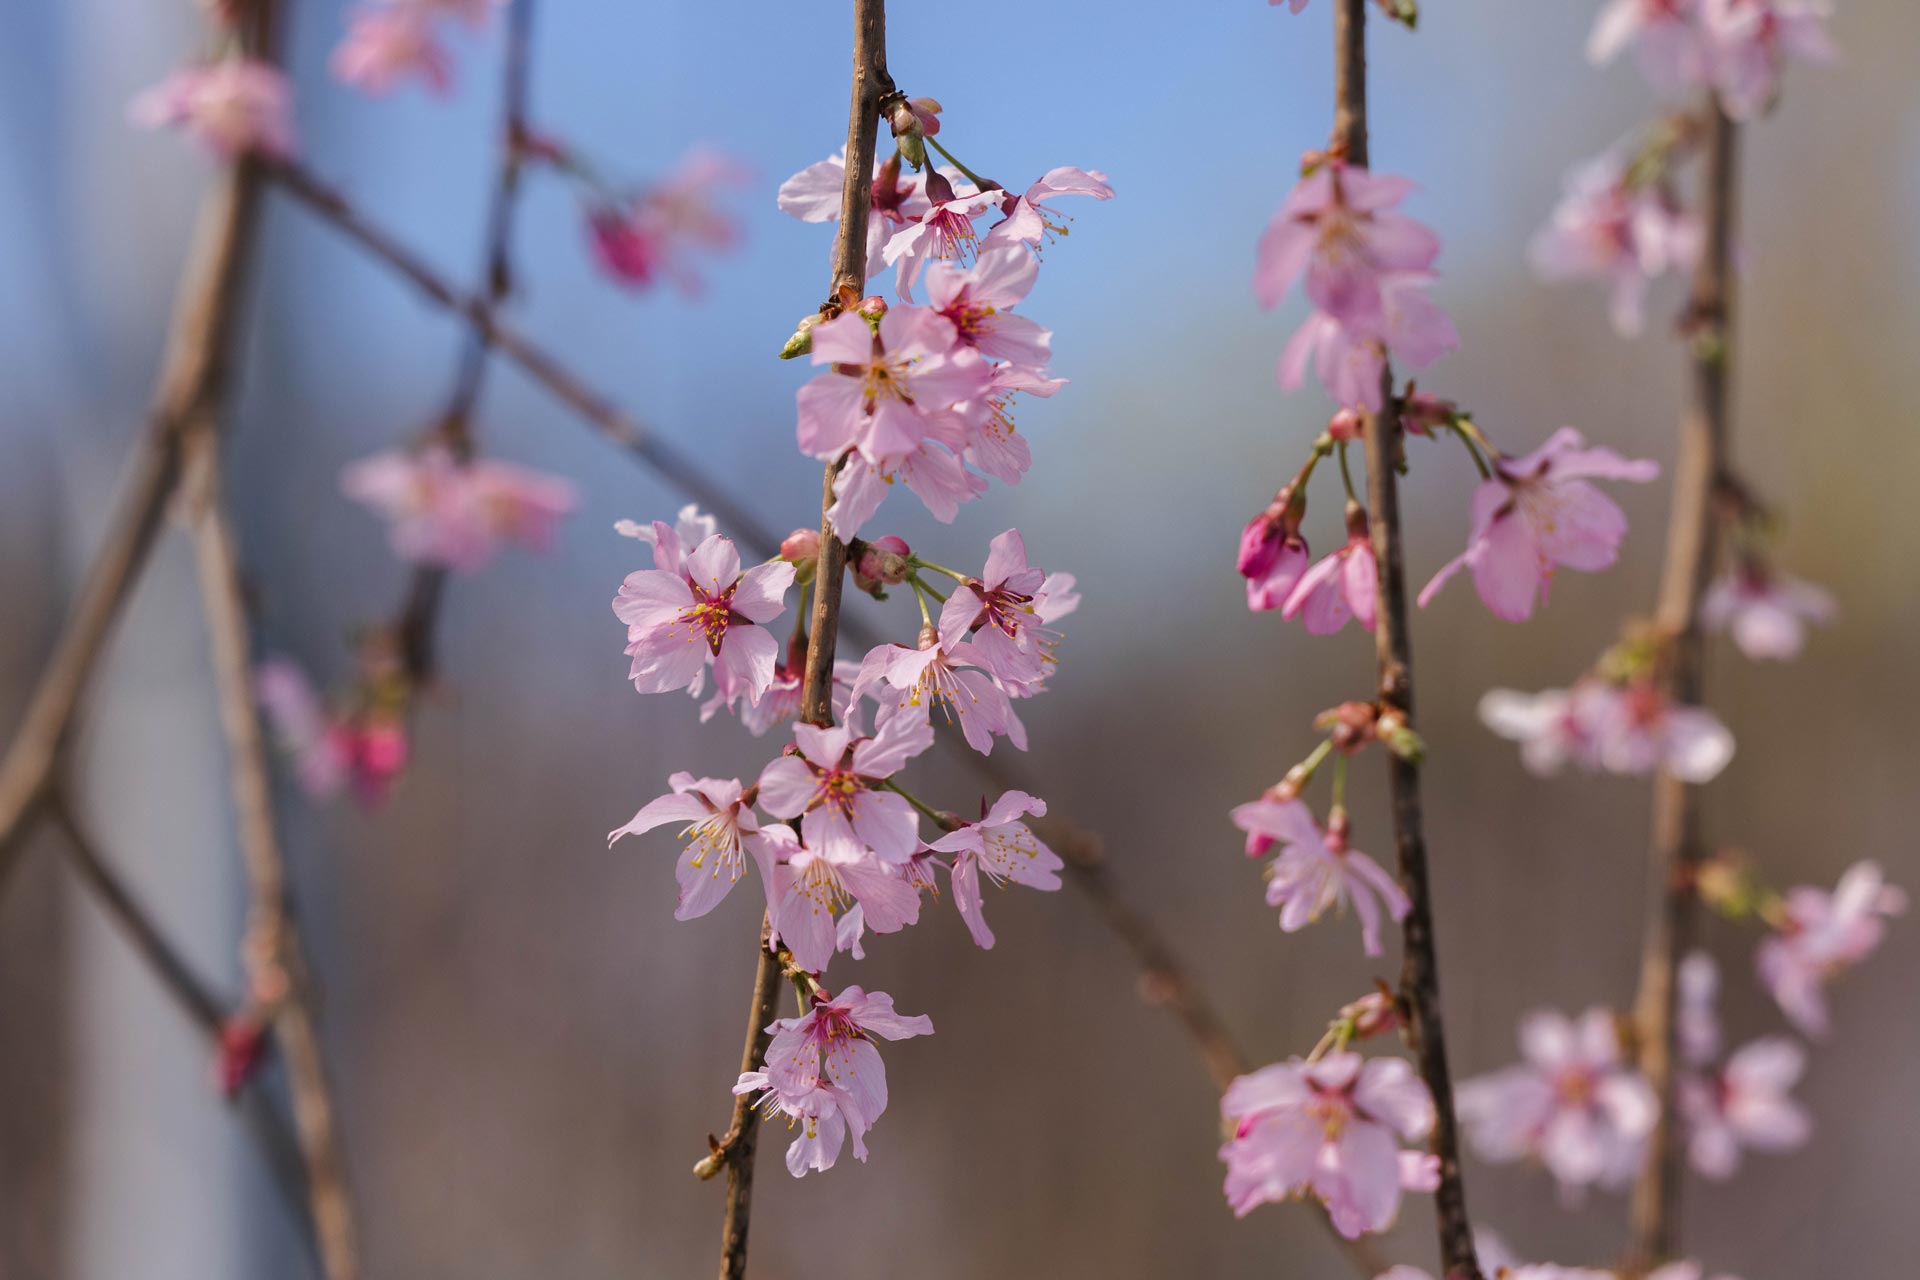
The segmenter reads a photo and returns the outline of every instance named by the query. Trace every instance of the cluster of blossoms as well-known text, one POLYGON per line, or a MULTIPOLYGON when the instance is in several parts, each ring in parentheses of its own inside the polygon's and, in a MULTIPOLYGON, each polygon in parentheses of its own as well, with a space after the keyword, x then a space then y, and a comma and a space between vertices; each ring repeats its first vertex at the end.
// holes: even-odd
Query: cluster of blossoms
MULTIPOLYGON (((808 351, 824 371, 797 392, 800 449, 839 467, 829 518, 857 587, 878 599, 905 585, 921 615, 912 643, 882 643, 832 672, 828 723, 801 718, 808 639, 805 608, 785 644, 769 628, 826 565, 821 532, 796 530, 769 561, 745 567, 732 540, 693 507, 672 522, 622 523, 617 531, 652 545, 653 567, 629 574, 612 604, 627 633, 630 678, 640 693, 704 692, 703 720, 728 711, 757 735, 791 721, 790 743, 749 782, 679 773, 609 841, 675 823, 681 831, 676 919, 713 911, 752 864, 761 880, 771 944, 802 997, 803 1015, 775 1022, 764 1069, 741 1074, 734 1090, 798 1128, 786 1161, 795 1176, 832 1166, 850 1137, 856 1159, 888 1100, 877 1040, 931 1034, 929 1019, 896 1015, 890 996, 849 986, 836 997, 820 981, 839 952, 862 960, 866 933, 891 934, 919 921, 923 899, 946 882, 957 913, 979 947, 995 944, 985 917, 983 882, 1057 890, 1064 862, 1031 829, 1046 802, 1014 789, 982 803, 975 821, 930 807, 901 786, 902 771, 933 744, 941 721, 983 755, 1003 740, 1024 751, 1028 739, 1014 704, 1043 692, 1058 662, 1058 622, 1078 606, 1073 577, 1032 566, 1017 530, 995 537, 979 574, 958 572, 921 557, 900 537, 858 538, 894 478, 904 480, 943 521, 986 485, 969 466, 1014 484, 1029 465, 1028 443, 1013 430, 1005 401, 1017 389, 1051 394, 1048 332, 1007 309, 1025 298, 1038 272, 1038 242, 1059 225, 1045 199, 1065 191, 1111 196, 1098 177, 1058 169, 1019 197, 974 180, 962 199, 942 171, 902 181, 902 164, 920 167, 939 122, 935 104, 897 100, 890 111, 897 151, 876 168, 870 268, 896 262, 902 298, 924 282, 930 306, 841 298, 804 326, 784 355, 808 351), (975 255, 973 221, 994 208, 1002 214, 975 255)), ((845 164, 824 161, 782 186, 780 207, 812 222, 837 217, 845 164)))
POLYGON ((442 445, 431 445, 414 452, 386 451, 355 462, 342 471, 341 488, 348 497, 367 506, 388 523, 390 544, 396 557, 408 563, 469 573, 483 568, 506 544, 519 544, 541 552, 552 548, 559 521, 578 504, 576 488, 563 478, 488 459, 461 461, 442 445))
POLYGON ((706 146, 692 147, 665 177, 640 186, 606 180, 574 149, 549 136, 533 136, 521 140, 527 154, 569 178, 579 198, 594 259, 607 278, 629 290, 644 291, 664 282, 673 285, 684 297, 698 297, 705 285, 693 266, 696 254, 728 252, 738 247, 742 234, 737 220, 724 209, 723 200, 749 183, 751 172, 734 158, 706 146))
POLYGON ((370 641, 363 646, 359 671, 351 687, 331 704, 321 698, 301 668, 289 659, 276 657, 263 660, 255 670, 255 696, 270 725, 279 750, 288 758, 301 789, 315 800, 327 800, 349 791, 364 807, 372 808, 384 800, 410 756, 405 714, 410 695, 400 665, 386 646, 370 641))
POLYGON ((1729 117, 1739 121, 1751 120, 1768 110, 1777 98, 1781 76, 1790 57, 1826 65, 1838 58, 1824 25, 1833 12, 1829 0, 1609 0, 1598 16, 1588 44, 1589 59, 1602 66, 1630 48, 1647 80, 1660 91, 1712 89, 1729 117))
POLYGON ((443 28, 456 20, 475 30, 483 29, 504 0, 370 0, 351 11, 348 30, 331 57, 330 70, 339 80, 368 94, 383 95, 408 79, 419 79, 436 93, 445 94, 452 88, 452 61, 441 39, 443 28))
POLYGON ((161 83, 137 96, 129 106, 129 119, 144 128, 176 127, 190 135, 218 159, 229 162, 249 153, 277 159, 291 158, 296 148, 291 87, 278 66, 234 52, 205 63, 177 70, 161 83))

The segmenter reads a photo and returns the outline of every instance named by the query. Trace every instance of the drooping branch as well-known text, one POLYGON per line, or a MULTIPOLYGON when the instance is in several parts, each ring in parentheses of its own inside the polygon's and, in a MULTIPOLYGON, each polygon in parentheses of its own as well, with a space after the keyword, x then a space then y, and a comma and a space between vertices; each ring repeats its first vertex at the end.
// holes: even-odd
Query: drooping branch
MULTIPOLYGON (((1717 539, 1716 498, 1729 464, 1733 283, 1731 264, 1736 212, 1737 126, 1712 102, 1708 103, 1703 220, 1708 238, 1694 275, 1685 326, 1693 344, 1689 404, 1682 419, 1665 563, 1655 619, 1664 647, 1658 677, 1661 694, 1671 702, 1697 705, 1703 698, 1704 670, 1700 606, 1714 567, 1717 539)), ((1694 868, 1705 855, 1697 788, 1664 771, 1656 777, 1649 858, 1650 894, 1636 1012, 1640 1065, 1660 1102, 1660 1115, 1631 1204, 1630 1266, 1644 1270, 1677 1252, 1685 1151, 1675 1106, 1676 969, 1695 932, 1694 868)))
MULTIPOLYGON (((1481 1280, 1466 1207, 1442 1011, 1418 767, 1398 753, 1386 753, 1399 877, 1411 907, 1403 923, 1404 949, 1400 996, 1406 1010, 1408 1035, 1421 1074, 1433 1096, 1436 1116, 1431 1147, 1441 1166, 1435 1202, 1441 1257, 1449 1280, 1481 1280)), ((1404 561, 1404 536, 1396 484, 1404 438, 1390 368, 1383 372, 1383 410, 1364 424, 1372 541, 1379 572, 1376 638, 1379 704, 1413 725, 1413 688, 1408 600, 1404 561)), ((1336 90, 1335 143, 1357 167, 1368 165, 1365 15, 1367 0, 1341 0, 1335 10, 1336 90)))
POLYGON ((249 886, 249 957, 254 984, 283 991, 272 1003, 272 1023, 287 1072, 296 1129, 306 1166, 309 1203, 327 1280, 357 1280, 361 1273, 357 1235, 340 1149, 335 1108, 319 1042, 310 978, 298 927, 288 908, 289 886, 274 819, 267 747, 253 690, 253 662, 238 558, 225 506, 217 436, 209 414, 188 426, 186 484, 192 501, 196 550, 223 731, 227 741, 231 788, 243 864, 249 886))
MULTIPOLYGON (((488 203, 483 241, 480 296, 491 313, 513 291, 512 242, 529 132, 530 71, 534 0, 510 0, 506 21, 506 43, 502 64, 501 117, 496 165, 488 203)), ((403 603, 391 628, 395 649, 410 686, 417 687, 432 677, 436 626, 449 572, 441 566, 420 566, 413 571, 403 603)), ((472 422, 490 363, 484 329, 467 328, 447 405, 434 426, 432 438, 464 463, 474 452, 472 422)))

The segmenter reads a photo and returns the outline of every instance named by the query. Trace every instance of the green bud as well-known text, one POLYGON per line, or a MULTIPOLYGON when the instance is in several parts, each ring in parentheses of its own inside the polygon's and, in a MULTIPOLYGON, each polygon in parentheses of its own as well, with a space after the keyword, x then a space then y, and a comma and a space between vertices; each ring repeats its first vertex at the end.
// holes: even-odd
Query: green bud
POLYGON ((811 354, 812 349, 811 330, 820 320, 820 316, 815 313, 802 318, 798 323, 796 329, 783 346, 778 357, 785 360, 811 354))

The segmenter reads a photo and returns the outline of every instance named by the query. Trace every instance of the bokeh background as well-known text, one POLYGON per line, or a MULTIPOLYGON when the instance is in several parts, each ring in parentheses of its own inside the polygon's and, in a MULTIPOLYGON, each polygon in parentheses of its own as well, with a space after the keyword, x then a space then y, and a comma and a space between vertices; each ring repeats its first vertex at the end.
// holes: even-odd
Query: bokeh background
MULTIPOLYGON (((1328 13, 1293 18, 1250 0, 1174 6, 894 6, 890 63, 903 88, 939 97, 960 154, 1015 185, 1060 162, 1108 170, 1121 198, 1082 209, 1026 310, 1052 327, 1066 392, 1023 413, 1037 465, 942 529, 901 496, 880 521, 941 561, 975 564, 993 532, 1018 524, 1041 563, 1078 572, 1086 595, 1054 693, 1030 707, 1031 773, 1059 813, 1099 828, 1125 889, 1169 932, 1257 1062, 1306 1050, 1332 1009, 1391 968, 1363 961, 1350 921, 1283 938, 1224 814, 1302 754, 1311 712, 1367 688, 1370 649, 1356 632, 1320 642, 1242 607, 1232 545, 1327 415, 1318 392, 1282 396, 1271 370, 1301 305, 1262 315, 1248 290, 1252 242, 1330 118, 1328 13)), ((687 1277, 711 1272, 721 1194, 686 1171, 726 1116, 759 906, 748 890, 701 922, 675 924, 669 841, 603 842, 676 769, 749 774, 775 746, 628 687, 608 598, 638 558, 610 523, 671 513, 682 501, 503 366, 478 421, 487 451, 573 476, 586 499, 553 558, 512 554, 450 594, 443 688, 417 723, 417 763, 384 811, 316 810, 288 789, 282 813, 324 994, 325 1031, 374 1276, 687 1277)), ((1838 592, 1846 617, 1793 666, 1756 668, 1717 648, 1711 688, 1742 747, 1707 802, 1713 830, 1781 881, 1827 883, 1864 855, 1916 888, 1914 745, 1919 347, 1920 11, 1854 0, 1833 23, 1846 66, 1802 71, 1746 151, 1738 445, 1745 471, 1790 512, 1785 561, 1838 592)), ((1342 1276, 1341 1262, 1297 1207, 1232 1220, 1219 1195, 1214 1090, 1169 1018, 1139 1002, 1127 955, 1072 890, 994 898, 997 950, 978 952, 943 907, 844 973, 934 1017, 940 1034, 888 1049, 893 1098, 867 1163, 791 1181, 770 1143, 752 1236, 757 1276, 1342 1276)), ((789 527, 813 521, 818 468, 791 448, 795 369, 770 354, 823 287, 829 236, 773 210, 777 181, 835 148, 844 130, 848 29, 844 6, 573 3, 543 5, 535 41, 535 118, 623 174, 658 174, 697 141, 750 162, 743 251, 712 263, 704 298, 624 294, 595 277, 568 192, 536 174, 517 240, 520 322, 789 527)), ((206 164, 181 140, 129 129, 123 104, 198 47, 193 7, 115 0, 17 0, 0 10, 0 720, 14 723, 101 527, 150 385, 206 164)), ((242 1126, 215 1096, 203 1047, 72 881, 45 833, 0 901, 0 1276, 201 1279, 308 1274, 295 1230, 242 1126)), ((1376 162, 1421 182, 1411 208, 1446 237, 1440 291, 1466 342, 1422 383, 1466 402, 1497 439, 1523 447, 1563 424, 1668 462, 1682 365, 1664 336, 1617 340, 1595 291, 1535 285, 1522 256, 1568 165, 1622 136, 1649 108, 1633 71, 1592 72, 1580 57, 1592 5, 1456 0, 1372 39, 1376 162)), ((1512 628, 1458 587, 1418 619, 1416 647, 1447 1012, 1461 1074, 1507 1063, 1520 1012, 1627 1000, 1639 941, 1647 788, 1611 777, 1534 781, 1472 715, 1485 687, 1564 684, 1654 592, 1666 483, 1620 494, 1636 525, 1617 572, 1563 576, 1544 615, 1512 628)), ((231 433, 241 529, 266 644, 339 677, 351 628, 389 612, 404 579, 374 522, 337 493, 340 466, 419 429, 445 394, 459 332, 301 209, 275 196, 267 211, 231 433)), ((1908 1274, 1920 1225, 1888 1198, 1920 1178, 1914 925, 1837 990, 1836 1031, 1799 1092, 1818 1117, 1810 1147, 1690 1193, 1693 1251, 1745 1278, 1908 1274)), ((80 746, 82 789, 103 842, 203 970, 233 990, 242 900, 191 562, 179 538, 167 541, 121 625, 80 746)), ((365 101, 325 75, 343 6, 295 3, 290 43, 305 156, 449 272, 471 280, 493 131, 500 33, 461 42, 458 92, 365 101)), ((1530 1256, 1599 1262, 1618 1245, 1623 1203, 1604 1194, 1571 1211, 1537 1172, 1469 1165, 1472 1210, 1530 1256)), ((1458 550, 1472 475, 1458 452, 1418 449, 1408 499, 1417 578, 1458 550)), ((1734 1036, 1779 1028, 1750 981, 1750 935, 1715 925, 1734 1036)), ((1376 765, 1358 771, 1357 844, 1387 847, 1376 765)), ((1429 1210, 1414 1198, 1386 1247, 1409 1262, 1430 1259, 1429 1210)), ((861 609, 906 635, 908 603, 861 609)), ((928 788, 958 809, 973 797, 957 776, 928 788)), ((1308 534, 1330 540, 1338 504, 1322 501, 1308 534)))

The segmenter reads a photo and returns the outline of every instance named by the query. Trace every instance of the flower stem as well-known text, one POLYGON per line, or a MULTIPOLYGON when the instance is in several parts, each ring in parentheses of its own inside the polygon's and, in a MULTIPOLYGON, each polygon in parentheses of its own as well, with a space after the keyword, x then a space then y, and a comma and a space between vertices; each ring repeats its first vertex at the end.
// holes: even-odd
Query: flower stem
POLYGON ((959 583, 963 583, 967 581, 968 576, 945 566, 927 560, 916 555, 909 557, 909 564, 915 568, 930 570, 944 575, 959 583))
POLYGON ((887 788, 906 799, 918 811, 932 821, 943 830, 955 829, 950 816, 932 808, 903 788, 890 778, 884 781, 887 788))
POLYGON ((1001 189, 999 185, 981 177, 963 163, 934 137, 929 135, 923 135, 926 143, 935 149, 938 153, 952 164, 981 191, 1001 189))

